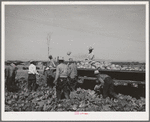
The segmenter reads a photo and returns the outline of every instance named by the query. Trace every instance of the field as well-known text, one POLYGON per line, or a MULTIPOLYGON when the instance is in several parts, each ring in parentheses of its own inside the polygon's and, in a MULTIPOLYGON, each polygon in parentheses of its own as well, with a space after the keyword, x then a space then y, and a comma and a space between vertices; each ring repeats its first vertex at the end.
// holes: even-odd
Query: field
MULTIPOLYGON (((16 78, 17 78, 17 83, 18 91, 11 92, 6 90, 5 95, 5 111, 145 111, 145 90, 144 88, 137 85, 138 86, 132 86, 128 84, 115 85, 115 91, 118 95, 119 97, 118 101, 111 98, 103 99, 101 94, 96 94, 93 89, 94 88, 88 87, 91 86, 94 82, 92 81, 87 81, 82 84, 79 83, 78 86, 77 90, 73 92, 71 92, 69 101, 63 98, 62 96, 62 100, 58 103, 56 103, 56 91, 55 87, 51 88, 47 86, 45 86, 45 78, 42 73, 42 70, 39 70, 40 76, 41 77, 37 76, 37 91, 35 92, 28 92, 27 87, 27 71, 29 70, 18 70, 16 78)), ((116 82, 116 84, 118 83, 120 82, 116 82)))
MULTIPOLYGON (((28 70, 18 70, 17 73, 16 78, 18 79, 23 78, 27 80, 28 74, 28 70)), ((44 73, 43 72, 43 70, 38 70, 40 74, 44 73)), ((42 76, 43 75, 41 75, 41 76, 42 76)))

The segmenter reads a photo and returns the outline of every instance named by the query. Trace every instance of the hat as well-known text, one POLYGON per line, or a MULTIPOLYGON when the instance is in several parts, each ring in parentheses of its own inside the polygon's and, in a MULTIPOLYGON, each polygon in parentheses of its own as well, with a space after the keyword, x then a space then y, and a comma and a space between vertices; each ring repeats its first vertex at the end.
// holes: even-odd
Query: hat
POLYGON ((49 55, 49 58, 52 59, 52 55, 49 55))
POLYGON ((89 50, 93 50, 94 48, 93 47, 89 47, 89 50))
POLYGON ((31 60, 30 59, 30 63, 33 63, 35 61, 31 60))
POLYGON ((97 74, 99 74, 99 72, 100 71, 96 70, 94 72, 95 76, 97 74))
POLYGON ((67 55, 70 55, 71 53, 71 51, 69 51, 68 50, 67 55))
POLYGON ((69 61, 73 61, 73 58, 69 58, 69 61))
POLYGON ((58 61, 59 60, 64 60, 64 58, 60 56, 59 57, 58 61))

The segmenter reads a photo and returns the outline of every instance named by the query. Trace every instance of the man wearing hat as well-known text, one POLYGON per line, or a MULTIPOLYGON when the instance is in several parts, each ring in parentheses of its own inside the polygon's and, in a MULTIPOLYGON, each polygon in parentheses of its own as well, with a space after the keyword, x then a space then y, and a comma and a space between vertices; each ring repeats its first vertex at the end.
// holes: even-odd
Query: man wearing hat
POLYGON ((49 57, 50 62, 49 67, 51 67, 55 68, 56 66, 54 62, 54 60, 51 54, 49 57))
POLYGON ((95 57, 93 52, 91 52, 95 49, 93 47, 89 47, 89 52, 87 58, 86 60, 85 58, 85 64, 86 62, 88 66, 89 64, 94 67, 96 66, 92 64, 96 63, 95 62, 94 59, 95 57))
POLYGON ((14 63, 8 62, 6 62, 5 73, 5 83, 7 90, 10 90, 12 86, 16 85, 15 84, 15 79, 17 72, 18 68, 16 66, 14 61, 14 63))
POLYGON ((53 87, 53 83, 54 79, 55 75, 54 77, 54 72, 56 69, 55 70, 56 64, 55 66, 54 60, 51 54, 49 57, 50 62, 49 63, 48 65, 47 63, 47 67, 45 67, 43 75, 44 73, 45 77, 45 82, 46 80, 45 85, 48 85, 51 89, 53 87))
POLYGON ((31 91, 33 90, 34 92, 36 89, 36 75, 40 75, 39 74, 36 69, 35 62, 31 60, 30 62, 28 74, 28 90, 31 91))
POLYGON ((93 60, 94 58, 95 57, 93 52, 91 52, 95 49, 93 47, 89 47, 89 49, 88 58, 87 56, 88 60, 93 60))
POLYGON ((64 62, 64 58, 63 57, 59 57, 58 61, 59 59, 59 64, 56 69, 56 74, 55 78, 54 83, 56 86, 56 92, 57 100, 58 102, 61 98, 61 96, 62 92, 63 92, 66 99, 69 99, 70 97, 69 98, 70 92, 68 84, 68 67, 64 62))
POLYGON ((116 93, 114 91, 114 82, 110 76, 104 74, 100 74, 98 70, 95 70, 94 73, 95 74, 97 79, 96 82, 97 84, 94 89, 96 91, 101 91, 100 89, 102 88, 102 92, 103 98, 105 98, 109 96, 110 97, 112 97, 116 99, 118 98, 116 93))
POLYGON ((51 54, 48 58, 49 58, 49 62, 47 62, 46 67, 45 66, 43 74, 45 74, 45 71, 49 69, 50 68, 55 68, 56 66, 54 62, 54 60, 51 54))

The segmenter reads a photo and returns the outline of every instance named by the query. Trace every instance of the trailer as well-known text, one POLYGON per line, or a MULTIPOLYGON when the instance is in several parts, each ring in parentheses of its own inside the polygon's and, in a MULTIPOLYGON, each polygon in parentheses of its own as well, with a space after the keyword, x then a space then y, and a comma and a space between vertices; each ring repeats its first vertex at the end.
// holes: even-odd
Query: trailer
MULTIPOLYGON (((128 71, 122 70, 103 70, 99 69, 99 71, 101 74, 105 74, 109 75, 112 79, 117 80, 125 80, 140 81, 145 82, 145 71, 130 71, 126 70, 128 71)), ((95 77, 94 73, 95 69, 90 69, 78 68, 78 76, 80 77, 84 77, 86 79, 95 79, 95 77)))
MULTIPOLYGON (((113 70, 103 70, 99 69, 99 71, 101 75, 106 74, 110 76, 114 81, 114 85, 117 86, 124 85, 122 86, 133 87, 137 87, 143 89, 145 89, 145 72, 143 71, 129 71, 113 70)), ((78 80, 79 78, 78 82, 80 85, 80 87, 82 87, 86 89, 93 89, 96 84, 96 79, 97 79, 94 74, 95 69, 84 69, 79 68, 77 69, 78 71, 78 80)))

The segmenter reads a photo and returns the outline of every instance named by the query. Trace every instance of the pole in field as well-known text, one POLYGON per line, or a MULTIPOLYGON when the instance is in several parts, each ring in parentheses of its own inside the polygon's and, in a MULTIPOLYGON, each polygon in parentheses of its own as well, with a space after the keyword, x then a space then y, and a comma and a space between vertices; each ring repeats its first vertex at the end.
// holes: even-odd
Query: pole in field
POLYGON ((49 56, 50 48, 50 44, 52 32, 50 32, 47 36, 47 40, 48 52, 48 58, 49 56))

